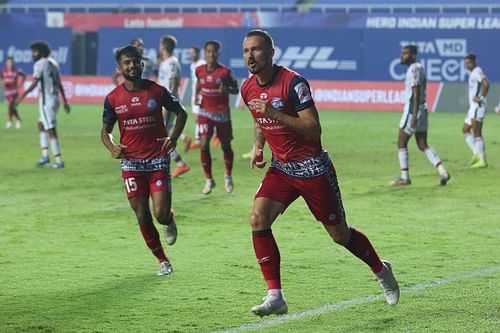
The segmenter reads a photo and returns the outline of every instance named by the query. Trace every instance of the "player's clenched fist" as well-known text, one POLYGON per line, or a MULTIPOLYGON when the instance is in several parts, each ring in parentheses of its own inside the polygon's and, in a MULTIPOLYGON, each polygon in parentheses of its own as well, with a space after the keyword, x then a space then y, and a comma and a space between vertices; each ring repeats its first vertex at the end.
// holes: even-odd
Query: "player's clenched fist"
POLYGON ((272 119, 274 119, 274 117, 276 113, 276 111, 267 101, 259 99, 254 99, 250 101, 250 105, 252 105, 252 108, 258 113, 263 114, 272 119))
POLYGON ((127 147, 127 146, 120 144, 116 144, 118 145, 114 145, 111 151, 111 153, 112 157, 116 159, 121 158, 124 151, 127 147))
POLYGON ((267 162, 264 160, 263 151, 262 149, 255 149, 252 155, 251 162, 251 168, 253 169, 255 166, 259 168, 264 168, 267 162))

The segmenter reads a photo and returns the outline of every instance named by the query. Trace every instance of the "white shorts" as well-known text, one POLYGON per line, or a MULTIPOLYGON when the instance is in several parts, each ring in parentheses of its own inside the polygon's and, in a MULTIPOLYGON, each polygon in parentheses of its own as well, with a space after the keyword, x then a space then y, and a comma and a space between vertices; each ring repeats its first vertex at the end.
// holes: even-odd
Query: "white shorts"
POLYGON ((485 116, 486 110, 486 106, 487 105, 484 104, 480 105, 471 105, 464 120, 464 123, 470 126, 472 125, 472 119, 474 119, 477 121, 482 122, 485 116))
POLYGON ((417 132, 426 132, 428 129, 428 111, 426 105, 420 105, 417 115, 417 128, 411 128, 412 113, 410 111, 410 105, 405 105, 404 111, 400 123, 400 127, 406 134, 411 135, 417 132))
POLYGON ((39 103, 39 122, 41 122, 45 130, 54 129, 57 123, 56 118, 60 103, 58 99, 49 99, 47 98, 44 104, 41 100, 39 103))

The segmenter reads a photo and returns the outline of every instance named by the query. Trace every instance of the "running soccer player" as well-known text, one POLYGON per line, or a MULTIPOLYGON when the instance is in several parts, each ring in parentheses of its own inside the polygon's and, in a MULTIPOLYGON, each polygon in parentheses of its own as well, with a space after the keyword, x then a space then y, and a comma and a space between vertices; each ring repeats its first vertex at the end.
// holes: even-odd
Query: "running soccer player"
POLYGON ((466 142, 473 152, 473 156, 471 162, 471 168, 485 168, 488 166, 485 155, 485 149, 484 140, 482 134, 482 126, 486 111, 487 97, 489 89, 489 82, 486 76, 480 67, 476 64, 476 55, 472 54, 467 54, 464 59, 464 64, 466 68, 470 72, 468 84, 469 109, 464 121, 463 131, 466 142))
POLYGON ((189 50, 189 57, 191 62, 190 66, 191 80, 192 85, 191 108, 192 113, 195 121, 194 142, 189 138, 185 141, 185 150, 186 152, 192 149, 198 149, 201 147, 200 142, 199 131, 197 122, 197 118, 199 111, 199 106, 196 102, 196 88, 197 84, 196 69, 197 67, 206 63, 205 60, 200 57, 200 49, 196 46, 192 46, 189 50))
POLYGON ((219 53, 221 45, 219 41, 209 40, 204 44, 204 49, 206 64, 196 67, 197 84, 196 93, 197 99, 196 103, 200 105, 199 113, 197 119, 201 145, 201 149, 200 156, 206 180, 202 193, 209 194, 215 186, 215 182, 212 173, 212 160, 210 152, 210 142, 215 130, 220 141, 223 152, 225 167, 225 173, 224 182, 226 192, 231 193, 234 187, 232 177, 232 170, 234 155, 231 145, 232 135, 232 127, 230 115, 229 94, 236 94, 239 92, 238 83, 230 69, 218 62, 219 53))
MULTIPOLYGON (((170 35, 161 36, 159 48, 162 59, 159 68, 158 79, 160 84, 169 90, 170 93, 177 98, 179 97, 179 88, 181 76, 181 67, 177 58, 173 54, 177 41, 175 37, 170 35)), ((176 167, 171 176, 175 178, 189 171, 190 169, 189 165, 183 160, 177 149, 174 149, 171 153, 171 158, 176 162, 176 167)), ((164 116, 166 123, 167 130, 170 132, 173 126, 174 116, 170 110, 166 109, 164 111, 164 116)), ((181 135, 182 141, 187 140, 185 135, 181 135)))
POLYGON ((149 204, 149 196, 152 200, 154 215, 157 221, 164 226, 167 244, 173 245, 177 238, 177 230, 171 206, 171 182, 169 168, 169 153, 175 148, 177 140, 185 124, 187 115, 184 109, 175 96, 171 95, 165 88, 149 80, 141 78, 142 72, 141 56, 139 52, 134 46, 129 45, 120 49, 116 54, 116 61, 125 81, 106 96, 103 114, 103 126, 101 132, 101 138, 103 143, 110 152, 113 158, 121 158, 121 169, 129 202, 137 217, 140 229, 147 246, 158 260, 160 264, 159 276, 167 275, 173 272, 172 266, 167 257, 161 244, 158 232, 153 222, 149 204), (172 132, 167 136, 162 113, 162 106, 178 115, 172 132), (112 133, 115 123, 118 123, 120 134, 120 143, 114 143, 112 133))
POLYGON ((0 74, 0 82, 4 87, 4 97, 8 105, 8 120, 6 123, 5 128, 11 128, 13 124, 14 117, 16 120, 15 128, 20 130, 21 126, 21 119, 18 112, 15 102, 19 92, 19 86, 23 85, 25 79, 25 75, 23 71, 15 66, 13 57, 8 57, 5 62, 5 66, 0 74))
POLYGON ((308 82, 297 73, 285 67, 274 65, 273 58, 275 51, 272 38, 267 32, 260 30, 250 30, 243 41, 243 56, 245 64, 253 75, 242 85, 241 94, 255 121, 255 153, 251 160, 252 166, 263 168, 266 164, 262 150, 267 140, 272 153, 271 166, 267 172, 256 194, 250 220, 255 254, 267 284, 268 292, 263 303, 252 308, 252 312, 260 316, 287 313, 288 306, 283 294, 280 276, 280 254, 270 226, 299 195, 303 197, 315 218, 322 223, 334 242, 343 246, 369 266, 382 285, 387 303, 394 306, 399 301, 399 288, 389 263, 380 259, 367 237, 361 232, 347 225, 335 169, 326 151, 322 148, 320 136, 321 130, 318 113, 313 100, 308 82))
POLYGON ((403 114, 400 123, 398 142, 401 177, 390 183, 394 186, 402 186, 411 184, 409 173, 409 157, 407 145, 410 138, 414 133, 418 148, 425 153, 426 157, 437 170, 440 176, 439 185, 444 186, 450 179, 450 174, 445 168, 440 158, 435 150, 428 145, 427 141, 428 119, 428 111, 426 103, 426 75, 423 66, 416 60, 417 52, 417 47, 414 45, 407 45, 403 47, 400 57, 401 64, 408 66, 405 82, 405 91, 406 101, 403 114))
POLYGON ((63 97, 64 109, 67 114, 71 111, 61 81, 59 71, 59 66, 55 60, 50 57, 51 49, 48 43, 44 41, 36 41, 31 44, 32 56, 34 63, 34 67, 33 80, 30 86, 17 98, 16 103, 19 103, 40 83, 39 108, 39 120, 38 124, 42 157, 37 161, 36 166, 41 167, 50 162, 48 151, 49 141, 56 162, 50 165, 51 168, 59 169, 64 168, 64 163, 61 154, 61 150, 56 128, 57 123, 56 118, 60 103, 59 94, 63 97))

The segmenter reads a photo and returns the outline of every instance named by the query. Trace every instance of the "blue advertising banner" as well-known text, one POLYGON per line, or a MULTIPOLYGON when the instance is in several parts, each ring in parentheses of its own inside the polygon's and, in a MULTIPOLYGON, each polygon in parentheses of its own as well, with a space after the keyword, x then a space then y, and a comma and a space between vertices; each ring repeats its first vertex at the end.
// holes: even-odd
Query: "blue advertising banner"
MULTIPOLYGON (((404 79, 406 69, 398 63, 402 45, 416 44, 419 50, 418 58, 424 65, 429 81, 444 82, 463 82, 467 80, 468 74, 463 65, 463 57, 468 53, 476 53, 478 62, 492 82, 500 82, 500 72, 496 54, 492 49, 492 45, 500 45, 500 34, 494 31, 449 30, 345 29, 298 29, 275 28, 267 30, 272 34, 276 44, 275 63, 287 66, 311 80, 339 80, 400 81, 404 79)), ((133 38, 142 36, 146 45, 146 55, 152 59, 156 59, 159 40, 162 35, 168 33, 178 37, 178 47, 175 53, 181 63, 184 78, 189 76, 189 48, 193 45, 203 46, 206 40, 216 39, 222 42, 220 62, 230 66, 238 77, 246 77, 248 73, 242 58, 242 41, 248 29, 184 29, 103 29, 99 31, 98 75, 111 75, 115 67, 113 53, 117 48, 126 44, 133 38)))
POLYGON ((491 81, 500 82, 500 68, 497 54, 492 49, 492 45, 500 45, 500 33, 493 31, 485 31, 459 30, 455 31, 393 30, 364 30, 364 58, 363 65, 364 71, 362 79, 367 80, 403 80, 407 68, 401 65, 399 59, 402 46, 412 43, 418 47, 418 61, 423 64, 427 74, 428 81, 451 82, 465 82, 468 78, 468 71, 464 68, 463 59, 468 52, 476 54, 478 63, 491 81))
MULTIPOLYGON (((273 35, 276 45, 275 62, 289 67, 297 71, 309 79, 322 79, 355 80, 361 78, 362 48, 362 30, 346 30, 339 33, 333 33, 329 30, 307 29, 296 30, 292 32, 288 29, 270 29, 269 32, 273 35)), ((248 29, 193 29, 99 29, 98 70, 98 75, 110 75, 116 66, 113 55, 116 49, 128 43, 135 37, 142 37, 145 43, 145 55, 151 59, 156 59, 160 36, 167 34, 173 34, 178 40, 178 44, 175 54, 178 58, 182 66, 182 76, 189 76, 189 48, 193 45, 197 45, 202 48, 205 42, 210 39, 215 39, 221 41, 223 45, 221 51, 220 62, 230 66, 238 77, 246 77, 248 73, 242 58, 242 41, 248 29)))
POLYGON ((31 55, 30 43, 36 40, 44 40, 48 42, 52 48, 52 52, 51 56, 60 64, 60 73, 66 75, 71 74, 72 68, 71 46, 72 40, 71 30, 66 28, 51 29, 47 28, 38 28, 34 29, 20 28, 16 28, 10 33, 0 33, 0 67, 4 68, 5 59, 11 56, 13 57, 17 67, 22 69, 28 75, 32 74, 33 70, 33 63, 31 55))

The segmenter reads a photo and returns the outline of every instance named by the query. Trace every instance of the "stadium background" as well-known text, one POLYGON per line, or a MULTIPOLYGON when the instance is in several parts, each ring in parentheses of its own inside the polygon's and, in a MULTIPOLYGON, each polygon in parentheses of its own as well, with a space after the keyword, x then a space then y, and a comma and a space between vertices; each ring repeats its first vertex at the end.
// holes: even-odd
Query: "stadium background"
POLYGON ((425 1, 385 1, 382 5, 373 0, 339 1, 314 1, 276 0, 253 4, 247 1, 176 1, 151 1, 141 4, 128 0, 113 5, 106 1, 84 4, 79 1, 46 1, 42 4, 27 0, 11 0, 0 6, 0 30, 16 32, 0 34, 0 67, 8 56, 14 56, 16 63, 27 73, 33 72, 29 44, 34 39, 48 39, 54 49, 53 56, 60 64, 70 101, 100 103, 105 95, 112 87, 109 77, 114 69, 113 51, 138 35, 145 40, 147 57, 156 59, 159 36, 168 33, 177 36, 179 43, 176 53, 182 65, 184 79, 181 91, 184 102, 190 101, 188 48, 193 45, 202 45, 206 39, 214 38, 223 42, 221 62, 229 65, 240 79, 245 78, 247 73, 241 58, 241 36, 251 27, 260 27, 270 30, 277 40, 277 62, 297 70, 311 81, 315 99, 323 109, 400 110, 403 102, 402 81, 405 70, 399 63, 399 52, 402 44, 413 42, 419 46, 419 58, 425 65, 429 83, 429 107, 434 111, 462 111, 467 109, 467 99, 464 92, 467 73, 463 66, 463 57, 467 52, 477 53, 479 63, 492 82, 489 107, 493 108, 500 93, 497 54, 491 50, 491 45, 500 45, 500 4, 496 1, 475 1, 455 0, 435 2, 425 1))
MULTIPOLYGON (((0 1, 0 55, 1 67, 7 55, 13 55, 29 77, 33 71, 29 42, 40 37, 50 42, 61 65, 72 108, 71 114, 58 114, 58 125, 66 167, 59 170, 33 167, 39 155, 37 128, 38 104, 22 103, 19 108, 23 121, 22 129, 0 129, 0 299, 0 332, 241 332, 245 331, 272 332, 500 332, 500 262, 498 257, 500 178, 499 116, 490 112, 499 99, 497 54, 500 5, 492 1, 396 1, 352 0, 349 5, 323 0, 296 6, 295 1, 269 1, 267 5, 238 1, 157 1, 151 5, 125 0, 112 4, 82 4, 78 1, 0 1), (312 82, 323 128, 322 142, 334 159, 350 224, 366 232, 384 258, 391 260, 404 294, 398 307, 388 307, 380 297, 380 289, 372 275, 343 248, 334 245, 300 199, 292 205, 273 228, 282 252, 282 275, 291 316, 257 319, 248 309, 262 298, 265 287, 253 252, 247 218, 256 188, 265 170, 251 170, 241 154, 249 151, 253 140, 249 112, 232 111, 235 134, 235 192, 229 196, 222 187, 223 159, 214 149, 214 175, 219 185, 209 197, 200 193, 204 180, 196 150, 183 155, 193 170, 173 181, 179 241, 167 250, 176 272, 165 279, 155 277, 157 264, 144 245, 122 187, 118 161, 112 159, 99 140, 103 97, 112 87, 113 49, 139 36, 145 38, 148 55, 154 57, 160 35, 169 33, 179 36, 178 55, 183 64, 184 101, 189 109, 189 86, 186 50, 194 43, 201 45, 206 38, 220 38, 224 43, 221 61, 234 67, 241 79, 247 75, 240 65, 242 32, 255 25, 271 30, 278 40, 279 60, 303 73, 312 82), (453 177, 448 187, 438 187, 436 172, 413 143, 409 146, 413 184, 409 187, 392 188, 387 183, 399 173, 396 143, 402 100, 401 65, 390 65, 398 59, 402 42, 417 42, 427 70, 431 105, 437 113, 431 115, 431 140, 453 177), (487 169, 471 170, 467 164, 471 155, 461 133, 467 98, 466 75, 462 65, 464 53, 474 51, 492 83, 484 131, 489 162, 487 169), (357 110, 394 112, 352 112, 357 110)), ((187 131, 192 132, 193 117, 189 117, 187 131)), ((5 103, 1 103, 0 114, 5 119, 5 103)))

